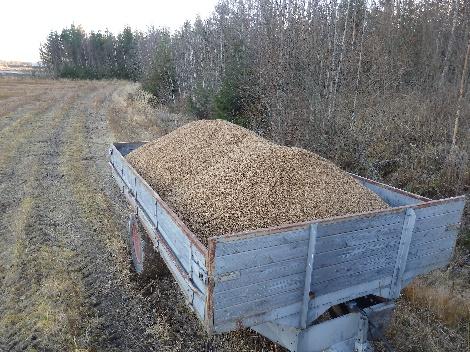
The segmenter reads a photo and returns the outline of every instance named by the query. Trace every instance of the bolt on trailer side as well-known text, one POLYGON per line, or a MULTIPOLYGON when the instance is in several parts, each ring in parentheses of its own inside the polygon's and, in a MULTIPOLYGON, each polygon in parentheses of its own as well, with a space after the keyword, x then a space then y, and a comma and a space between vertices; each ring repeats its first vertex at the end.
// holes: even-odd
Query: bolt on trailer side
MULTIPOLYGON (((464 204, 464 196, 434 201, 354 175, 358 182, 378 194, 391 208, 382 210, 240 233, 210 238, 207 249, 199 241, 127 162, 123 156, 142 143, 115 143, 111 149, 111 162, 114 176, 129 200, 138 210, 138 214, 154 243, 177 280, 187 300, 209 332, 221 333, 244 327, 250 327, 293 351, 316 351, 331 346, 333 342, 344 343, 341 339, 360 330, 361 317, 357 311, 332 321, 326 325, 312 325, 313 321, 333 306, 353 301, 360 297, 373 296, 389 300, 398 297, 400 290, 416 276, 446 265, 452 256, 464 204), (329 327, 339 331, 335 336, 340 339, 313 343, 311 339, 329 327)), ((383 303, 369 308, 371 316, 382 309, 383 303)))

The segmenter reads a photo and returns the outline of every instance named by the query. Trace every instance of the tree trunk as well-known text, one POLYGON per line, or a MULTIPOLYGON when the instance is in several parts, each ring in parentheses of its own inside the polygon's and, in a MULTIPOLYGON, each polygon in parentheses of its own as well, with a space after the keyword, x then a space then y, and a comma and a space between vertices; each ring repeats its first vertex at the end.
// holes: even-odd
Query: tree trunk
POLYGON ((449 67, 449 62, 450 58, 453 48, 455 40, 455 31, 457 23, 458 15, 459 4, 459 0, 454 0, 453 7, 453 18, 451 31, 449 40, 446 52, 446 55, 444 59, 444 64, 442 72, 440 78, 439 83, 439 87, 440 89, 443 85, 446 78, 449 67))
POLYGON ((341 49, 338 65, 337 69, 336 69, 334 85, 333 95, 329 109, 328 114, 329 118, 331 118, 331 115, 334 111, 335 107, 336 97, 339 80, 340 72, 341 70, 343 57, 345 49, 345 42, 348 24, 350 6, 351 2, 351 0, 349 0, 346 12, 346 15, 344 29, 342 38, 341 49))
POLYGON ((356 115, 356 108, 358 92, 359 88, 360 78, 361 68, 362 64, 363 46, 365 32, 366 18, 366 10, 365 9, 364 14, 361 39, 360 45, 360 49, 358 61, 357 72, 355 90, 354 95, 353 108, 352 115, 352 119, 354 122, 356 115))
MULTIPOLYGON (((328 102, 330 101, 332 92, 333 84, 333 78, 332 78, 336 61, 336 50, 337 30, 337 2, 336 0, 332 2, 332 8, 331 10, 334 15, 332 18, 334 29, 334 33, 332 43, 333 47, 331 52, 331 48, 330 46, 331 58, 331 64, 328 71, 327 76, 327 80, 326 85, 328 93, 328 102)), ((330 114, 328 114, 328 119, 330 118, 330 114)))
POLYGON ((465 85, 466 79, 468 72, 468 62, 470 54, 470 32, 469 35, 469 39, 467 47, 462 74, 460 84, 459 95, 457 104, 457 108, 455 120, 452 141, 452 149, 456 146, 460 115, 461 113, 461 107, 463 98, 465 91, 465 85))

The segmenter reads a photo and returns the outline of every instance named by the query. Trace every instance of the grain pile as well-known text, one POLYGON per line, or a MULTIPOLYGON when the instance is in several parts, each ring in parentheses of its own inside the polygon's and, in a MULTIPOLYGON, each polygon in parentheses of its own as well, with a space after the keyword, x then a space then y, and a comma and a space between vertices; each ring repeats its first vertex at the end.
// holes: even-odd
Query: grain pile
POLYGON ((243 128, 221 120, 200 120, 186 125, 166 135, 135 150, 127 156, 128 161, 176 212, 194 233, 206 244, 209 237, 223 234, 296 222, 387 208, 386 204, 372 192, 365 188, 336 166, 320 156, 299 148, 279 146, 243 128))

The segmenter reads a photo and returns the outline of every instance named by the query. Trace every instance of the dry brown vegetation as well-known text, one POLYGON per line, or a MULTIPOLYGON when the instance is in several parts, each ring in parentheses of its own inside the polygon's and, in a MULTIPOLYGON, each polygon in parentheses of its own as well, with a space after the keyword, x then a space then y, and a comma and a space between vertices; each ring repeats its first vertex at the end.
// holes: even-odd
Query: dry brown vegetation
MULTIPOLYGON (((0 192, 0 342, 0 350, 69 350, 94 351, 110 350, 165 351, 269 351, 280 350, 258 335, 246 330, 209 338, 203 332, 197 319, 189 311, 172 276, 160 278, 143 287, 136 283, 132 274, 126 248, 126 222, 127 206, 111 178, 106 159, 109 143, 119 140, 151 140, 187 122, 189 118, 157 107, 151 96, 141 92, 137 84, 115 81, 104 82, 20 79, 2 78, 0 82, 0 192)), ((470 254, 460 246, 452 263, 446 270, 439 270, 423 277, 407 289, 396 310, 389 334, 392 343, 398 351, 466 351, 469 345, 468 320, 464 307, 469 304, 470 254)), ((412 155, 422 161, 415 165, 428 166, 439 147, 435 145, 425 155, 417 151, 412 155)), ((424 175, 417 177, 417 169, 400 167, 401 178, 431 181, 424 175)), ((382 138, 390 145, 398 145, 398 141, 391 141, 391 132, 385 126, 382 138)), ((394 155, 385 146, 379 155, 394 155)), ((424 122, 415 123, 431 133, 424 122)))
POLYGON ((137 86, 124 82, 113 81, 105 82, 25 80, 2 78, 0 82, 0 92, 10 91, 23 83, 28 95, 37 97, 25 101, 19 89, 17 106, 10 105, 0 119, 0 284, 0 351, 45 350, 114 351, 118 350, 153 351, 191 351, 212 350, 237 351, 270 350, 273 345, 257 335, 246 331, 209 338, 205 334, 196 318, 189 310, 172 276, 164 277, 144 288, 135 280, 131 271, 126 241, 126 222, 127 206, 111 178, 106 160, 109 143, 127 137, 134 140, 157 137, 166 129, 183 122, 163 110, 157 112, 140 100, 137 86), (142 126, 154 126, 150 130, 142 126))
POLYGON ((2 88, 0 91, 0 118, 7 118, 12 117, 8 114, 15 112, 19 112, 21 108, 27 109, 33 105, 43 104, 47 102, 49 98, 47 91, 50 86, 51 85, 41 80, 21 78, 2 78, 2 88))
POLYGON ((154 98, 151 94, 140 89, 140 85, 136 83, 130 83, 119 86, 110 97, 112 102, 107 111, 107 115, 110 126, 117 138, 121 141, 147 141, 163 135, 192 120, 189 116, 169 112, 167 108, 163 107, 156 103, 154 98), (127 119, 122 119, 123 114, 127 119))
POLYGON ((444 322, 453 326, 458 324, 463 321, 467 322, 470 321, 470 302, 468 298, 461 297, 457 295, 450 289, 446 287, 431 287, 422 282, 422 281, 418 279, 405 289, 404 294, 406 299, 410 301, 410 303, 417 307, 429 309, 440 319, 444 322))
POLYGON ((424 276, 416 280, 403 291, 404 296, 412 305, 429 310, 439 319, 450 326, 463 328, 470 323, 470 257, 468 251, 458 246, 452 262, 445 270, 436 271, 429 275, 424 276))

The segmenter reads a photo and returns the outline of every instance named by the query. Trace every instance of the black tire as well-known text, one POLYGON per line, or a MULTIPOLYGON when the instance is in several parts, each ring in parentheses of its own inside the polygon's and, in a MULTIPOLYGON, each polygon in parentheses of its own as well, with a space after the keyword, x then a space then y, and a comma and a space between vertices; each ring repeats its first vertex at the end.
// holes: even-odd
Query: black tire
POLYGON ((153 246, 152 242, 145 231, 140 228, 137 216, 134 214, 129 217, 128 226, 128 236, 130 245, 133 268, 139 278, 140 282, 142 279, 144 284, 148 279, 155 279, 155 278, 168 275, 168 270, 163 260, 157 250, 153 246))

